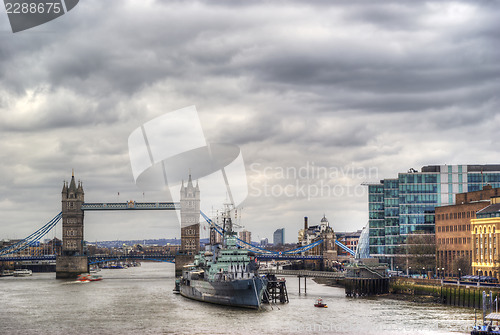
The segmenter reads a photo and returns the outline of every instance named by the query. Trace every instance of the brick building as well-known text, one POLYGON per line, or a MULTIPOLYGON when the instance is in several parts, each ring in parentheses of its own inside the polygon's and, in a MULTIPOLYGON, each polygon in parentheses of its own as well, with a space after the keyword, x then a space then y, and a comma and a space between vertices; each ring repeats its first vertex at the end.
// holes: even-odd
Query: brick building
MULTIPOLYGON (((357 230, 356 232, 337 232, 336 235, 337 240, 355 252, 356 252, 358 243, 359 243, 359 239, 361 234, 361 230, 357 230)), ((345 256, 352 257, 346 251, 339 247, 337 247, 337 252, 339 256, 345 256)))
POLYGON ((471 264, 473 259, 472 250, 471 221, 476 218, 476 213, 490 205, 490 198, 500 195, 500 188, 493 188, 487 184, 482 190, 478 191, 457 194, 455 200, 455 205, 435 207, 436 236, 436 262, 438 275, 455 277, 459 275, 465 275, 472 274, 471 264))

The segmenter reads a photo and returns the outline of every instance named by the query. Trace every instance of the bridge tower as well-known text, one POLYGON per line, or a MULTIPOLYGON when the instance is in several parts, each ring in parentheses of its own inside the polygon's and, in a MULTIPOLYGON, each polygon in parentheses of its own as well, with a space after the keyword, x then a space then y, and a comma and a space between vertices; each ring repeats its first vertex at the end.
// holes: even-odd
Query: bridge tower
POLYGON ((200 250, 200 225, 199 221, 200 215, 200 191, 198 183, 194 187, 190 173, 186 187, 183 181, 180 191, 180 198, 181 236, 181 248, 179 253, 176 257, 176 276, 182 275, 182 266, 193 261, 195 256, 200 250))
POLYGON ((75 278, 82 273, 88 272, 88 260, 84 248, 84 213, 81 208, 84 201, 84 193, 81 181, 77 185, 75 181, 74 172, 69 185, 65 182, 63 183, 62 196, 62 255, 57 257, 56 262, 56 278, 75 278))

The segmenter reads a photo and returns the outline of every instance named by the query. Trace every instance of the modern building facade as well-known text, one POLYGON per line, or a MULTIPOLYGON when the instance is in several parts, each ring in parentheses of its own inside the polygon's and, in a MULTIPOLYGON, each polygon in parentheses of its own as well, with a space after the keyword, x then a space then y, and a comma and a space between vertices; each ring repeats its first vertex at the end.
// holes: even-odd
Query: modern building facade
POLYGON ((460 275, 471 275, 472 271, 471 267, 472 259, 471 224, 471 220, 476 219, 476 212, 481 210, 490 205, 490 198, 500 196, 500 188, 496 188, 486 185, 483 190, 465 193, 461 193, 456 195, 455 205, 441 206, 435 208, 436 259, 437 268, 440 275, 445 276, 456 277, 460 275))
POLYGON ((483 186, 488 184, 495 188, 500 187, 500 165, 432 165, 422 167, 421 172, 411 168, 407 173, 399 173, 397 178, 385 179, 375 184, 368 184, 370 255, 389 262, 401 252, 401 247, 405 245, 408 235, 417 232, 435 234, 435 207, 455 204, 455 194, 481 190, 483 186))
POLYGON ((278 228, 273 234, 273 243, 276 247, 278 245, 283 245, 285 241, 285 233, 284 228, 278 228))
POLYGON ((500 245, 499 239, 500 225, 500 197, 491 198, 491 205, 481 210, 476 213, 476 219, 471 220, 471 232, 473 244, 473 256, 472 269, 474 275, 495 277, 500 280, 500 258, 498 253, 500 245))

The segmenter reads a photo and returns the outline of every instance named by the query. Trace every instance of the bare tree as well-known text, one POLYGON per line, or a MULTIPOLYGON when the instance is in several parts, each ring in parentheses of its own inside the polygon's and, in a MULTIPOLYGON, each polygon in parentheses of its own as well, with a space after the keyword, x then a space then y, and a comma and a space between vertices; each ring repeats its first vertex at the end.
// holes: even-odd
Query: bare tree
POLYGON ((452 269, 453 273, 457 275, 457 276, 470 275, 472 272, 470 261, 468 257, 465 256, 461 256, 454 259, 452 263, 452 269))
POLYGON ((435 267, 435 256, 436 252, 435 235, 425 232, 415 232, 412 234, 408 235, 406 242, 406 250, 408 267, 410 265, 413 271, 425 273, 428 271, 434 271, 435 267))

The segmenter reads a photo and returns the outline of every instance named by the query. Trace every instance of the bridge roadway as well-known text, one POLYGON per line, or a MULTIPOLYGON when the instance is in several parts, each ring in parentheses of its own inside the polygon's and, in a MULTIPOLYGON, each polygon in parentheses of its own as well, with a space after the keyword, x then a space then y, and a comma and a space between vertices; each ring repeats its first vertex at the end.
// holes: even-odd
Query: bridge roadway
MULTIPOLYGON (((88 259, 90 264, 107 259, 119 260, 126 259, 137 259, 167 261, 173 262, 175 260, 175 256, 157 254, 159 255, 103 255, 89 256, 88 259)), ((259 254, 255 256, 261 261, 272 260, 320 260, 324 258, 319 255, 309 256, 305 256, 289 254, 259 254)), ((40 256, 0 256, 0 261, 28 261, 51 260, 56 260, 56 255, 42 255, 40 256)))
MULTIPOLYGON (((168 255, 154 254, 152 255, 104 255, 88 256, 89 263, 92 264, 106 261, 131 259, 144 260, 167 261, 172 262, 176 259, 174 255, 168 255)), ((5 262, 20 261, 35 261, 52 260, 56 260, 56 255, 41 255, 39 256, 4 256, 0 257, 0 262, 5 261, 5 262)))
POLYGON ((319 255, 305 256, 294 254, 287 254, 285 253, 281 254, 277 254, 271 253, 273 254, 256 254, 256 258, 259 260, 312 260, 322 260, 323 256, 319 255))
POLYGON ((340 272, 317 271, 309 270, 293 270, 271 269, 267 269, 265 270, 259 270, 260 275, 261 274, 287 275, 291 276, 304 277, 330 278, 333 279, 341 279, 345 278, 344 273, 340 272))
POLYGON ((176 202, 140 202, 130 201, 123 203, 83 203, 81 209, 85 211, 113 210, 180 210, 180 203, 176 202))
POLYGON ((41 255, 39 256, 1 256, 0 258, 0 262, 5 261, 5 262, 20 261, 31 261, 52 260, 56 260, 56 255, 41 255))
MULTIPOLYGON (((89 264, 94 264, 107 261, 131 259, 140 260, 147 260, 169 262, 175 262, 175 255, 168 255, 154 254, 152 255, 103 255, 89 256, 88 259, 89 264)), ((269 269, 263 270, 263 269, 258 272, 264 274, 285 275, 301 277, 313 277, 322 278, 341 279, 345 278, 344 273, 340 272, 319 271, 305 270, 293 270, 269 269)), ((32 261, 55 260, 57 255, 42 255, 40 256, 34 256, 0 257, 0 261, 32 261)), ((279 257, 275 257, 272 259, 280 259, 279 257)))
POLYGON ((122 260, 130 259, 135 260, 147 260, 167 262, 175 262, 175 255, 170 255, 154 254, 152 255, 97 255, 88 257, 89 264, 93 264, 105 262, 107 261, 122 260))

